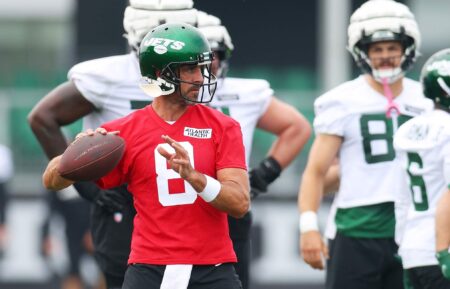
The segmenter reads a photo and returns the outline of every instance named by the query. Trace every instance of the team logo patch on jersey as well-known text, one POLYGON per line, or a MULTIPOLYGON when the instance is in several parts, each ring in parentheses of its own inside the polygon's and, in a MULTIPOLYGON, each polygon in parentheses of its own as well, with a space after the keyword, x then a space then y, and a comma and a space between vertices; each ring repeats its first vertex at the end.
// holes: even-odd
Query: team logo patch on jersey
POLYGON ((208 139, 211 138, 212 133, 212 129, 202 129, 186 127, 185 126, 183 135, 186 136, 194 138, 204 139, 208 139))

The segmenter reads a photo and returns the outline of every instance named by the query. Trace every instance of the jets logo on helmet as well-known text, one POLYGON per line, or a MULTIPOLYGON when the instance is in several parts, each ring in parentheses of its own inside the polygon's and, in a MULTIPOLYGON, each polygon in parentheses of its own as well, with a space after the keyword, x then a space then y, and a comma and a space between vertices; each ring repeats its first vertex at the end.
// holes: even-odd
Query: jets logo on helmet
POLYGON ((450 109, 450 49, 446 49, 438 52, 431 56, 424 66, 422 70, 420 79, 422 84, 424 95, 428 98, 432 99, 435 103, 447 109, 450 109))
POLYGON ((174 92, 182 82, 189 83, 179 78, 179 67, 183 65, 196 65, 201 66, 204 79, 203 84, 198 85, 201 89, 198 100, 194 101, 182 95, 184 99, 191 102, 206 103, 211 101, 215 91, 216 85, 216 77, 210 72, 210 65, 213 58, 213 54, 206 39, 197 28, 185 23, 168 23, 157 27, 148 33, 142 41, 139 52, 139 63, 144 82, 141 87, 146 93, 153 97, 170 94, 174 92), (203 89, 208 89, 209 93, 205 94, 203 89), (208 99, 203 98, 208 95, 208 99))
POLYGON ((157 51, 157 50, 161 51, 165 51, 163 52, 158 54, 166 53, 168 48, 176 50, 180 50, 185 46, 184 42, 177 41, 169 39, 157 38, 152 38, 143 42, 143 45, 148 47, 149 46, 154 46, 155 52, 159 53, 157 51))
POLYGON ((414 16, 406 5, 391 0, 370 0, 365 3, 353 13, 350 20, 350 24, 348 28, 348 48, 358 65, 364 73, 371 74, 375 80, 381 82, 381 77, 387 77, 387 80, 391 83, 403 76, 406 71, 410 69, 416 58, 420 44, 420 33, 414 16), (404 51, 401 61, 400 67, 394 69, 388 73, 384 71, 378 71, 373 68, 367 54, 368 48, 371 43, 379 42, 382 41, 398 41, 402 44, 404 51))

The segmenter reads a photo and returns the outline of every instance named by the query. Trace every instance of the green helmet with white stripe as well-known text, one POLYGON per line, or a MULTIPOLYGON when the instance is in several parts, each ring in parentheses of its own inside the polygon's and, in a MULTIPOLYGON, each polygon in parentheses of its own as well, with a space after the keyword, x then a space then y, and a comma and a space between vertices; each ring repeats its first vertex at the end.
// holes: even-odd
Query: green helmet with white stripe
POLYGON ((423 67, 421 74, 421 81, 423 89, 424 95, 428 98, 433 100, 438 105, 447 109, 450 109, 450 49, 444 49, 432 55, 427 61, 423 67))
POLYGON ((145 92, 153 97, 170 94, 174 92, 181 82, 187 82, 180 79, 179 74, 179 67, 183 65, 201 65, 204 78, 204 82, 201 86, 202 90, 199 100, 194 102, 205 103, 211 101, 211 99, 203 100, 203 92, 205 88, 209 90, 210 99, 213 96, 216 84, 216 77, 210 71, 210 65, 213 58, 213 54, 207 41, 203 35, 197 28, 185 23, 168 23, 157 27, 151 30, 144 38, 141 43, 139 51, 139 63, 142 76, 146 83, 141 86, 145 92))

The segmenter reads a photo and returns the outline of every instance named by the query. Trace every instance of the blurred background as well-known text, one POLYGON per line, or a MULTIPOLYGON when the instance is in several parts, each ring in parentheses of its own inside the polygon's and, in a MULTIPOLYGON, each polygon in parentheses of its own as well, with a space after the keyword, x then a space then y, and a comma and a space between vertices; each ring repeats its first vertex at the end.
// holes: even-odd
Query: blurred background
MULTIPOLYGON (((28 126, 26 118, 32 107, 50 90, 67 79, 66 74, 71 66, 81 61, 101 57, 126 53, 128 49, 122 24, 124 8, 128 5, 127 0, 0 0, 0 143, 11 148, 14 173, 7 183, 9 201, 6 207, 5 230, 0 230, 0 288, 59 288, 59 282, 69 266, 63 219, 41 184, 41 174, 48 162, 28 126)), ((359 0, 274 1, 264 0, 230 0, 226 1, 194 0, 194 7, 219 17, 230 32, 235 48, 231 63, 230 76, 268 79, 278 97, 293 105, 312 121, 314 99, 325 91, 360 74, 346 49, 346 31, 350 14, 365 1, 359 0)), ((309 146, 270 188, 270 193, 260 197, 252 204, 255 220, 253 235, 253 289, 323 288, 324 273, 308 268, 299 255, 298 242, 298 214, 295 202, 309 146)), ((422 56, 408 76, 416 80, 425 60, 436 51, 450 46, 448 13, 450 9, 450 0, 411 0, 402 2, 408 5, 415 14, 422 34, 422 56)), ((264 157, 272 137, 262 132, 256 132, 251 165, 264 157)), ((81 274, 89 286, 95 287, 98 272, 92 258, 87 254, 81 260, 81 274)), ((66 127, 68 138, 80 130, 80 122, 66 127)), ((323 229, 330 199, 321 208, 321 223, 323 229)), ((76 198, 68 191, 65 197, 69 200, 76 198)), ((8 168, 0 166, 0 174, 8 168)))

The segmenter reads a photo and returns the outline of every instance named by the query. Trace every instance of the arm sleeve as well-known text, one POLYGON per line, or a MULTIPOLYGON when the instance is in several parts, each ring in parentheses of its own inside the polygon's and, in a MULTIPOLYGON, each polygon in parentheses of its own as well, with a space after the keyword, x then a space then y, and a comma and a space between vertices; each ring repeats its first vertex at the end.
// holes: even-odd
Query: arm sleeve
POLYGON ((216 168, 217 170, 225 168, 241 168, 247 170, 245 159, 245 154, 243 142, 242 134, 239 123, 233 121, 231 127, 225 129, 221 139, 218 145, 218 147, 216 159, 217 159, 216 168))
POLYGON ((101 72, 102 68, 95 67, 99 65, 102 66, 102 63, 97 60, 92 60, 78 64, 71 68, 68 73, 68 79, 72 81, 84 97, 90 102, 98 109, 102 109, 105 104, 107 97, 109 94, 108 92, 113 84, 107 80, 101 72))
POLYGON ((268 81, 263 80, 259 91, 258 92, 259 96, 261 99, 261 108, 259 116, 260 118, 263 114, 264 115, 268 108, 274 94, 273 88, 272 90, 268 81))
POLYGON ((329 134, 334 135, 343 136, 347 119, 349 113, 344 104, 337 100, 326 98, 319 97, 314 103, 315 117, 313 124, 316 134, 329 134))

